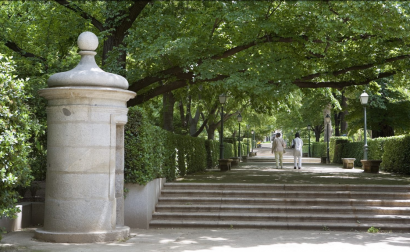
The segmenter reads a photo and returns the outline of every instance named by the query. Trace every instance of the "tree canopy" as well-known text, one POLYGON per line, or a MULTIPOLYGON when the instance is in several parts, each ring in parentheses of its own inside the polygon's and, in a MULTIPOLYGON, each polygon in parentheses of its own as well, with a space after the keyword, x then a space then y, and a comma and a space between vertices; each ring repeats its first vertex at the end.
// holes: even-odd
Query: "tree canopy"
POLYGON ((298 88, 316 88, 329 87, 339 89, 350 86, 367 84, 371 81, 390 76, 394 76, 402 82, 407 82, 408 77, 409 37, 409 3, 400 1, 205 1, 78 1, 57 0, 53 1, 7 1, 1 3, 1 49, 30 60, 24 65, 28 75, 49 74, 72 67, 77 58, 75 40, 81 31, 90 30, 96 33, 103 42, 99 49, 100 59, 105 70, 120 73, 128 78, 130 89, 138 93, 137 97, 129 102, 129 106, 140 104, 159 95, 188 86, 199 85, 221 85, 238 92, 251 92, 260 97, 268 97, 272 99, 282 99, 288 92, 298 88))

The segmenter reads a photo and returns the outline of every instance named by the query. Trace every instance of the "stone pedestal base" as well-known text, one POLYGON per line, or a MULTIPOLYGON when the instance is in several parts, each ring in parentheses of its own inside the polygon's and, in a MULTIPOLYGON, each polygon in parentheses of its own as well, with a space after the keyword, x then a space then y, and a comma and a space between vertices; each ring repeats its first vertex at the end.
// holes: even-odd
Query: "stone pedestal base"
POLYGON ((383 160, 361 160, 361 162, 363 165, 364 172, 369 173, 379 173, 379 167, 382 161, 383 160))
POLYGON ((247 162, 248 156, 242 156, 242 162, 247 162))
POLYGON ((231 165, 232 159, 219 159, 218 162, 219 160, 219 165, 220 171, 227 171, 231 169, 231 165))
POLYGON ((355 158, 342 158, 343 166, 344 169, 352 169, 354 168, 354 164, 355 158))
POLYGON ((104 242, 108 242, 122 240, 128 238, 130 232, 130 228, 126 226, 118 227, 114 230, 107 232, 101 231, 103 232, 53 232, 45 231, 41 229, 37 229, 35 232, 34 238, 39 240, 48 242, 65 243, 87 243, 104 242))
POLYGON ((232 157, 231 160, 232 158, 231 166, 238 166, 240 161, 240 158, 238 157, 232 157))

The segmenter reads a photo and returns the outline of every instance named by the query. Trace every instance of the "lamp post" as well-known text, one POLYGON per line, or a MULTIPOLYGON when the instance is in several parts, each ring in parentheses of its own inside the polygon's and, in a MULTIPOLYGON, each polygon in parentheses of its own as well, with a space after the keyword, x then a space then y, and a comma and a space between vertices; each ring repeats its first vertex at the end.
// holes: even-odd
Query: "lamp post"
POLYGON ((249 125, 245 126, 247 127, 247 155, 249 155, 249 125))
POLYGON ((329 129, 330 119, 331 119, 329 114, 327 114, 325 118, 325 121, 327 125, 327 138, 326 136, 327 140, 327 163, 330 163, 329 152, 329 129))
POLYGON ((308 156, 311 157, 310 141, 310 135, 311 127, 310 123, 307 127, 309 134, 309 143, 308 152, 308 156))
POLYGON ((360 96, 360 101, 364 108, 364 160, 367 160, 368 145, 367 144, 367 123, 366 108, 368 101, 369 96, 364 90, 363 92, 360 96))
POLYGON ((225 94, 221 94, 219 97, 219 100, 221 104, 221 126, 220 143, 220 159, 222 159, 224 158, 224 154, 223 137, 223 124, 224 120, 223 110, 223 106, 225 103, 227 99, 227 96, 225 94))
POLYGON ((238 157, 241 157, 241 136, 240 129, 242 118, 242 117, 240 113, 237 117, 238 122, 239 126, 239 136, 238 151, 238 157))
POLYGON ((251 145, 252 147, 252 152, 253 154, 254 142, 254 132, 255 134, 254 130, 251 131, 252 137, 251 145))

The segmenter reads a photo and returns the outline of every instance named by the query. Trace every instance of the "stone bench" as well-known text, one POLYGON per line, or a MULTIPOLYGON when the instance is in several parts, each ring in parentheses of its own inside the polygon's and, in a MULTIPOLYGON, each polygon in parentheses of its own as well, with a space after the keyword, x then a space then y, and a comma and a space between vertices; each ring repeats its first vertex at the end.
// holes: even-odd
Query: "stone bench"
POLYGON ((350 169, 354 168, 354 164, 355 158, 342 158, 343 166, 344 169, 350 169))
POLYGON ((218 162, 219 160, 219 165, 220 171, 227 171, 231 169, 231 162, 234 160, 230 159, 219 159, 218 162))

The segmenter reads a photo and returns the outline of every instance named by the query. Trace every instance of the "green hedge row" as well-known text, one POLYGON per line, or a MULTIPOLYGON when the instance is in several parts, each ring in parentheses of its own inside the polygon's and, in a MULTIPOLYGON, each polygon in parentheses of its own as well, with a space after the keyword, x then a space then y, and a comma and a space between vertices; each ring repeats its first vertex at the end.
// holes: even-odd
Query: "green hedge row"
POLYGON ((382 143, 384 151, 382 160, 383 160, 381 165, 382 169, 386 171, 391 172, 410 175, 410 157, 409 153, 410 149, 410 135, 401 136, 393 137, 388 138, 382 143))
MULTIPOLYGON (((410 174, 410 156, 407 154, 410 150, 410 135, 403 136, 399 136, 382 138, 368 139, 368 160, 382 160, 381 166, 381 170, 402 174, 410 174)), ((358 167, 362 167, 361 160, 363 159, 364 149, 363 151, 364 143, 362 142, 347 142, 347 139, 340 137, 335 137, 330 139, 330 154, 331 162, 336 163, 342 163, 341 158, 356 158, 354 165, 358 167)))
POLYGON ((327 148, 326 143, 320 142, 313 142, 311 146, 312 150, 311 148, 312 153, 312 157, 316 157, 319 158, 325 156, 326 156, 326 152, 327 148))
MULTIPOLYGON (((124 147, 125 163, 124 161, 125 175, 125 182, 130 183, 135 183, 143 185, 156 178, 162 177, 166 177, 168 181, 173 181, 178 177, 197 172, 217 166, 220 153, 219 141, 210 141, 200 138, 196 138, 188 136, 177 135, 152 125, 148 123, 147 117, 141 108, 136 107, 129 109, 128 122, 125 126, 124 147)), ((238 153, 237 147, 238 143, 230 143, 224 142, 224 158, 236 157, 238 153)), ((243 155, 247 155, 247 145, 241 140, 241 151, 243 155)))
POLYGON ((343 147, 344 146, 340 144, 347 143, 348 143, 348 138, 344 136, 341 136, 337 137, 331 137, 329 143, 329 158, 331 163, 341 163, 341 159, 342 155, 341 155, 343 147))
POLYGON ((171 133, 153 125, 149 124, 144 112, 141 108, 131 108, 129 112, 128 122, 125 127, 125 152, 125 161, 124 165, 125 171, 125 181, 131 183, 135 183, 143 185, 156 178, 165 177, 171 181, 177 177, 196 172, 205 170, 208 164, 207 155, 207 145, 204 139, 178 135, 171 133))

